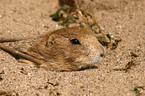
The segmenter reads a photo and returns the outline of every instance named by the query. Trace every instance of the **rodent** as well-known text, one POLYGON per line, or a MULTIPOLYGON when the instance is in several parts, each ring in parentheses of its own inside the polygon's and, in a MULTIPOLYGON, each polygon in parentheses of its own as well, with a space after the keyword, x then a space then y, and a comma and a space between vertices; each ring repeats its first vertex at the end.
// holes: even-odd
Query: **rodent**
POLYGON ((38 43, 34 44, 30 47, 28 49, 28 54, 38 59, 43 61, 43 63, 39 66, 42 67, 43 67, 53 71, 74 71, 79 70, 83 68, 87 68, 92 66, 97 63, 100 63, 103 59, 105 52, 104 47, 100 44, 95 36, 95 33, 93 32, 89 29, 76 27, 71 27, 73 28, 65 28, 54 31, 51 32, 46 34, 38 43))

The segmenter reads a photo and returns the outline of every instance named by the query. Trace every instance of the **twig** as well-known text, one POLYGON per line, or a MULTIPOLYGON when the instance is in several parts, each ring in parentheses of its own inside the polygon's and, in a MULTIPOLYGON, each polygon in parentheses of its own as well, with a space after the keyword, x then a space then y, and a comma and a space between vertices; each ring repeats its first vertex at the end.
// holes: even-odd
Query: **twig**
POLYGON ((0 44, 0 49, 4 50, 15 56, 19 56, 27 60, 29 60, 37 64, 38 66, 42 64, 42 61, 37 59, 33 57, 23 53, 12 48, 7 47, 2 44, 0 44))
POLYGON ((132 56, 136 57, 140 57, 138 55, 132 52, 130 52, 132 56))
POLYGON ((92 30, 90 26, 87 21, 87 20, 82 13, 82 12, 79 7, 77 0, 75 0, 76 6, 76 12, 78 12, 83 20, 83 21, 87 26, 90 30, 92 30))
POLYGON ((28 73, 22 68, 20 72, 25 75, 28 75, 28 73))
POLYGON ((98 38, 103 37, 101 33, 97 34, 95 34, 96 38, 98 38))
POLYGON ((79 9, 78 9, 75 11, 79 13, 79 14, 83 20, 83 21, 87 26, 90 30, 92 30, 90 26, 87 21, 87 20, 79 9))
POLYGON ((97 26, 102 34, 105 42, 108 47, 108 45, 109 41, 107 40, 103 31, 99 25, 94 17, 92 16, 93 21, 97 26))
POLYGON ((129 64, 128 63, 125 67, 126 70, 131 68, 131 66, 132 66, 134 61, 134 57, 133 56, 129 64))
POLYGON ((131 61, 127 64, 126 64, 125 68, 116 68, 112 70, 120 71, 125 70, 125 71, 129 69, 130 69, 133 64, 134 60, 134 57, 132 57, 131 61))
POLYGON ((0 37, 0 42, 13 42, 23 40, 33 38, 31 37, 0 37))
POLYGON ((99 25, 96 20, 91 14, 87 13, 79 8, 79 6, 77 0, 75 0, 76 5, 77 9, 76 12, 78 12, 82 18, 84 23, 88 26, 88 28, 92 30, 90 26, 87 21, 87 20, 82 13, 83 12, 87 14, 87 15, 91 17, 94 23, 95 24, 96 24, 102 34, 102 35, 107 46, 108 46, 109 41, 107 41, 109 40, 105 38, 107 38, 104 33, 100 26, 99 25))
MULTIPOLYGON (((89 14, 89 15, 93 20, 93 21, 97 26, 102 34, 102 36, 100 34, 100 38, 101 37, 103 37, 106 44, 108 47, 109 39, 107 39, 107 37, 104 33, 101 28, 96 21, 93 16, 89 14)), ((80 15, 83 20, 83 21, 87 26, 90 30, 92 30, 89 24, 88 24, 87 20, 84 16, 80 10, 76 10, 80 15)))

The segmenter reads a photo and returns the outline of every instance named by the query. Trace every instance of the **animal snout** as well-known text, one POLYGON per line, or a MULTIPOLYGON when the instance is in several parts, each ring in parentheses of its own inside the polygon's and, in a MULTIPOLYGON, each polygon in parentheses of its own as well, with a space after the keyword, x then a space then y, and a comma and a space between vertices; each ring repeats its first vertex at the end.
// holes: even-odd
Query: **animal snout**
POLYGON ((100 57, 104 57, 105 53, 105 49, 101 44, 100 49, 100 57))
POLYGON ((104 57, 105 54, 104 53, 100 53, 100 56, 103 57, 104 57))

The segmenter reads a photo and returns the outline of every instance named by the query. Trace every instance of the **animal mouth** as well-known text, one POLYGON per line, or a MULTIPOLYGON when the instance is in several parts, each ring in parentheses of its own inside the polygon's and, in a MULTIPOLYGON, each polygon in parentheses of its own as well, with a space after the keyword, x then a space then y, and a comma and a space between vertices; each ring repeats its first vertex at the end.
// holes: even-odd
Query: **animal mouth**
POLYGON ((99 57, 91 57, 90 60, 86 61, 83 62, 90 65, 98 64, 102 62, 103 62, 103 57, 99 58, 101 57, 97 58, 99 57))
POLYGON ((103 58, 99 58, 99 59, 96 60, 96 59, 91 62, 91 64, 97 64, 103 62, 103 58))

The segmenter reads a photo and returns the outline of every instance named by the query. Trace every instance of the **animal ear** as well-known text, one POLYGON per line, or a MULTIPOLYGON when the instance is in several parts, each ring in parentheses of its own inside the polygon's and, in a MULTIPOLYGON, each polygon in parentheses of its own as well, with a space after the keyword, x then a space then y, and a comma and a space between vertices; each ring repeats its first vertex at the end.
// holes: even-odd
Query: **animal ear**
POLYGON ((46 43, 46 47, 49 47, 50 49, 53 48, 55 41, 56 35, 51 35, 47 38, 46 43))

